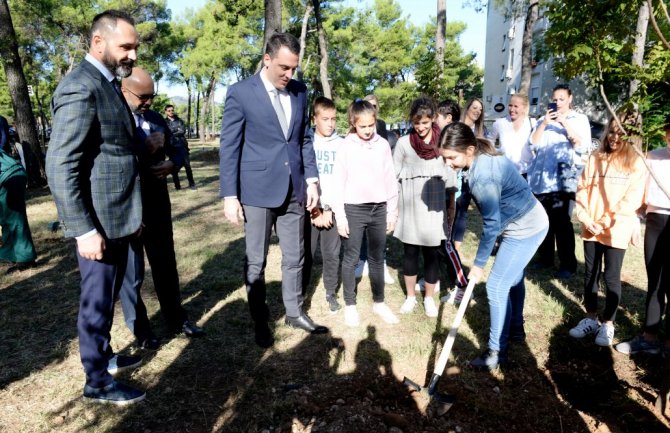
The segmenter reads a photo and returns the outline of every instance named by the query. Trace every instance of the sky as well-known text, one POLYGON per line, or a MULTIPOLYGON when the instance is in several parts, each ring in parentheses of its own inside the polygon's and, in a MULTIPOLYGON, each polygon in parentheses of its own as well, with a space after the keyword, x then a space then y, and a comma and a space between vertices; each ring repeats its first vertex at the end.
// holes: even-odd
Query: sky
MULTIPOLYGON (((467 24, 467 28, 461 36, 460 42, 464 52, 475 52, 477 56, 477 61, 480 66, 484 67, 484 60, 486 33, 486 12, 476 13, 471 7, 463 8, 464 0, 447 0, 447 21, 462 21, 467 24)), ((437 0, 396 0, 403 12, 415 25, 424 25, 436 16, 437 0)), ((187 8, 198 9, 205 4, 207 0, 167 0, 167 7, 172 10, 172 17, 181 16, 187 8)), ((186 96, 186 90, 184 86, 167 87, 168 96, 186 96)), ((367 4, 373 4, 375 0, 344 0, 346 6, 363 7, 367 4)))

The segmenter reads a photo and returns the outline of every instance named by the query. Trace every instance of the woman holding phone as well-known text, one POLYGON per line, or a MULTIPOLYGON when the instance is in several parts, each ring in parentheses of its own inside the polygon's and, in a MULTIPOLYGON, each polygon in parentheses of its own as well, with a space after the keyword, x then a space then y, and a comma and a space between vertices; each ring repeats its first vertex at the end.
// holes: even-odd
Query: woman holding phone
POLYGON ((588 150, 591 142, 590 124, 586 116, 572 109, 572 93, 568 85, 562 84, 553 88, 552 101, 548 106, 547 112, 538 122, 536 127, 530 137, 530 148, 534 155, 527 172, 530 188, 545 209, 549 218, 549 231, 539 250, 539 267, 552 268, 554 264, 554 245, 559 255, 559 269, 556 277, 562 279, 571 278, 576 271, 577 261, 575 254, 575 241, 571 218, 572 208, 571 203, 575 198, 578 177, 584 165, 581 155, 588 150))

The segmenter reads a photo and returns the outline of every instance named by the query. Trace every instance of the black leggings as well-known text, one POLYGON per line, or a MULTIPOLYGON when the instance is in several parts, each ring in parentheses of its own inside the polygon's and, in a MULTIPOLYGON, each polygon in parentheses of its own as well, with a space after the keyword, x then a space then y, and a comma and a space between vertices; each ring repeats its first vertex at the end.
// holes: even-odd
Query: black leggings
POLYGON ((603 321, 613 321, 615 317, 621 295, 621 270, 626 249, 620 249, 605 245, 595 241, 584 241, 585 277, 584 300, 585 306, 587 313, 597 313, 597 307, 599 283, 601 275, 604 275, 604 280, 606 288, 606 299, 605 308, 601 317, 603 321), (602 269, 603 257, 604 259, 604 273, 602 269))
POLYGON ((424 278, 426 283, 431 284, 437 283, 439 276, 439 254, 440 246, 421 246, 403 243, 404 249, 403 271, 405 276, 415 276, 418 274, 419 252, 421 250, 423 254, 424 262, 424 278))
POLYGON ((665 313, 665 327, 666 337, 670 336, 670 304, 668 300, 670 296, 670 271, 668 255, 670 254, 670 216, 656 213, 648 213, 646 220, 646 228, 644 242, 644 252, 648 283, 648 290, 646 304, 646 315, 644 331, 655 335, 659 333, 663 313, 665 313))

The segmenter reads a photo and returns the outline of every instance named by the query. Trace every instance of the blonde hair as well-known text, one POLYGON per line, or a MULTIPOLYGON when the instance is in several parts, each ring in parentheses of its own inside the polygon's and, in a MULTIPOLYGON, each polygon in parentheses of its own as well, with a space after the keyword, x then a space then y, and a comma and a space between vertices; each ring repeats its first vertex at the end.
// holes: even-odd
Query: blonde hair
POLYGON ((511 94, 510 101, 511 103, 512 98, 516 98, 520 100, 525 108, 524 112, 527 117, 529 113, 529 99, 527 95, 523 93, 516 93, 512 95, 511 94))

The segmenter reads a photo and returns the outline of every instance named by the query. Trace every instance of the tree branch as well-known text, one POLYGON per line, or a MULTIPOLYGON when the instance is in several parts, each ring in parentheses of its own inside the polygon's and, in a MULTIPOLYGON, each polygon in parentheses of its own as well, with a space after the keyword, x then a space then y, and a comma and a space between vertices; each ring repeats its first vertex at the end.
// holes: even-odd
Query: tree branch
MULTIPOLYGON (((657 35, 661 41, 668 51, 670 51, 670 43, 666 40, 659 27, 654 15, 653 8, 652 0, 647 0, 650 10, 650 19, 653 27, 657 35)), ((667 17, 668 17, 668 13, 662 1, 660 3, 662 6, 667 17)))
MULTIPOLYGON (((599 82, 599 91, 608 112, 625 138, 628 134, 612 107, 606 95, 603 82, 602 66, 599 54, 596 51, 596 59, 598 68, 599 82)), ((666 196, 670 199, 670 192, 658 177, 647 161, 646 156, 637 145, 631 144, 636 154, 640 157, 649 173, 653 179, 666 196)), ((637 111, 637 107, 635 107, 636 113, 637 111)))
POLYGON ((668 10, 664 2, 662 1, 659 2, 661 8, 664 13, 666 21, 670 24, 670 16, 668 12, 668 10))

